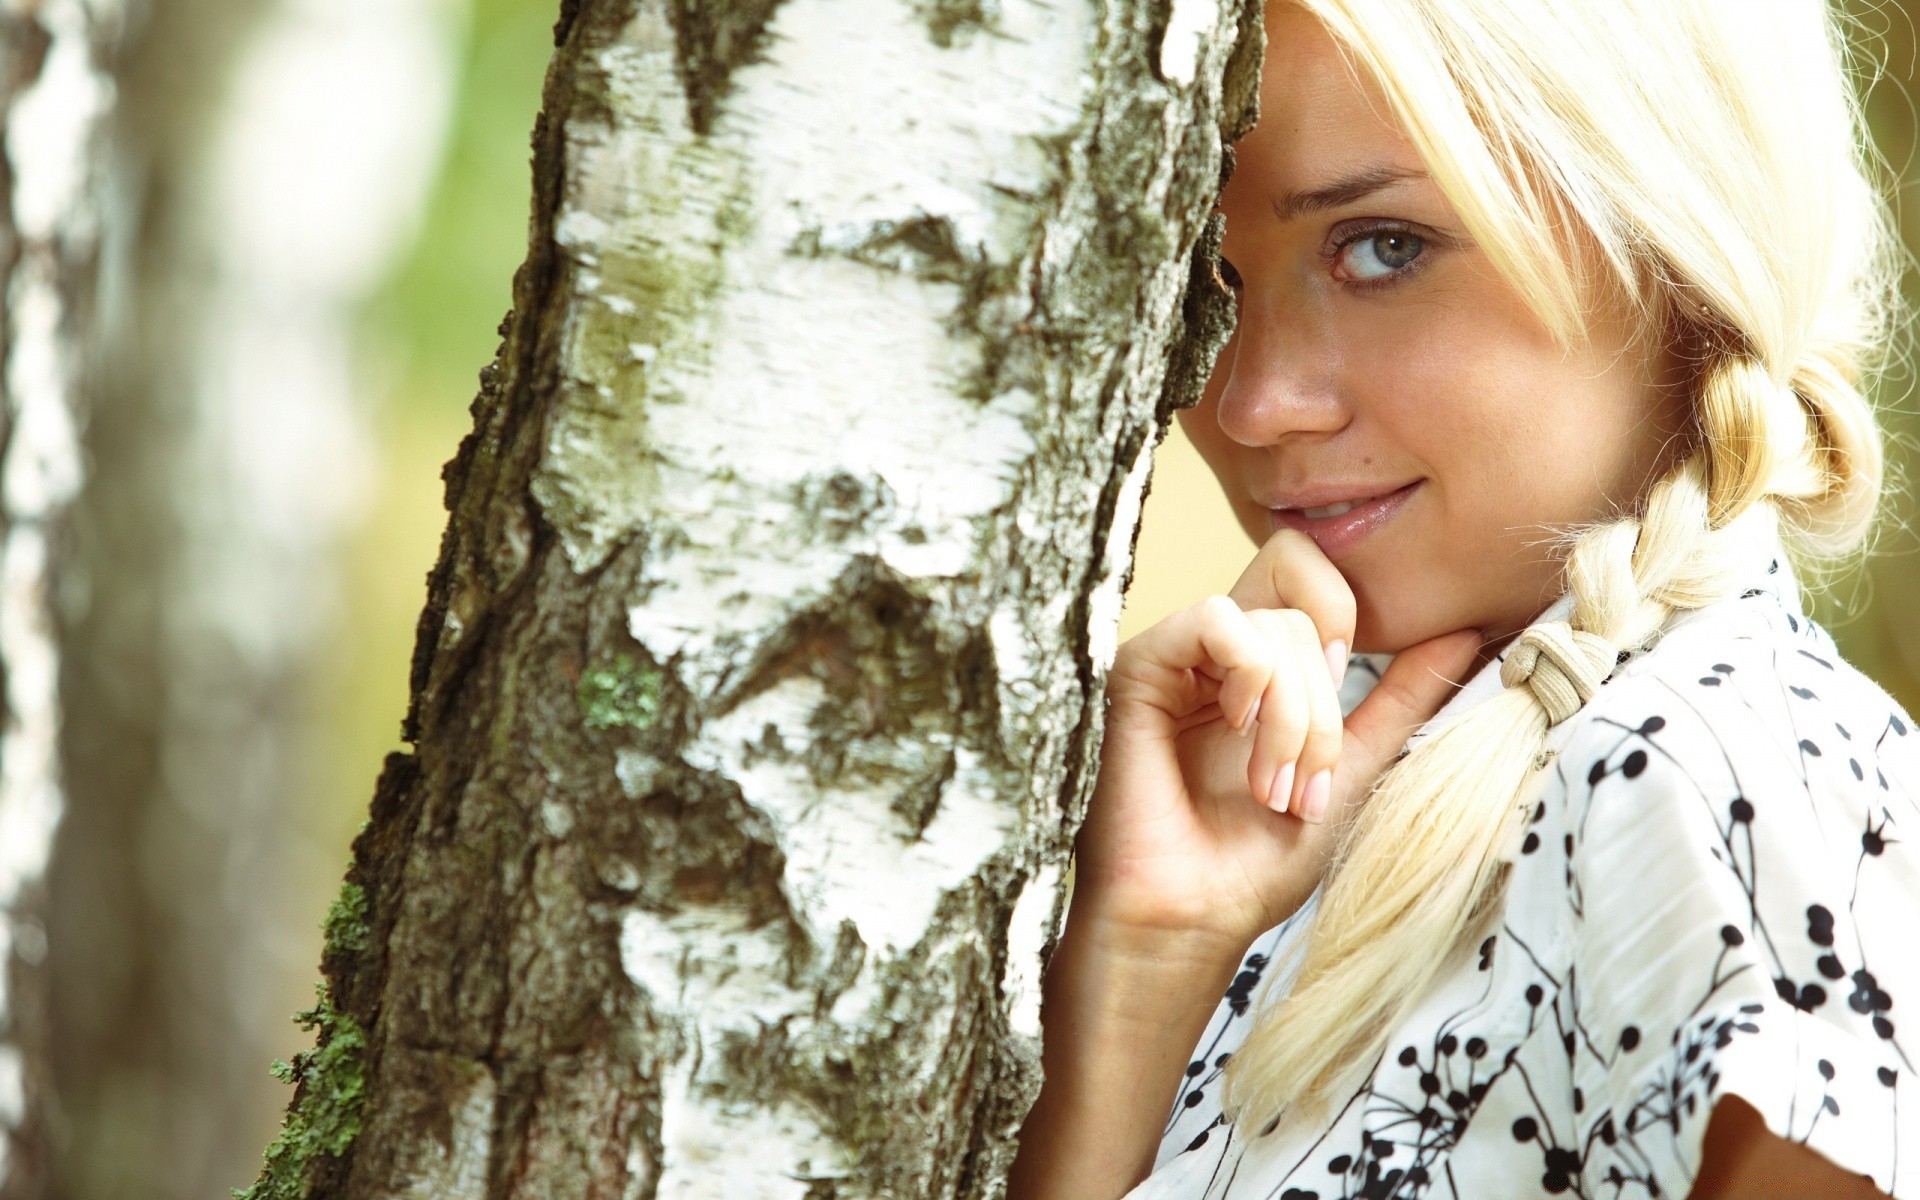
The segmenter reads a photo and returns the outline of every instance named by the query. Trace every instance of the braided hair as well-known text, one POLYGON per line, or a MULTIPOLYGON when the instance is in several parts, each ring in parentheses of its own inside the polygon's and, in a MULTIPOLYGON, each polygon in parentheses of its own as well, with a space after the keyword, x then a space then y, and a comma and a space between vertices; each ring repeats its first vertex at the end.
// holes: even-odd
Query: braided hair
POLYGON ((1343 831, 1285 998, 1261 1011, 1226 1071, 1226 1111, 1259 1129, 1292 1108, 1319 1108, 1348 1073, 1371 1061, 1452 956, 1468 953, 1500 906, 1507 860, 1540 784, 1549 728, 1582 710, 1625 650, 1652 646, 1676 614, 1720 601, 1754 542, 1778 538, 1805 565, 1856 550, 1869 532, 1883 484, 1880 432, 1861 386, 1887 347, 1895 304, 1895 258, 1885 205, 1873 185, 1838 29, 1823 0, 1544 0, 1520 8, 1498 0, 1300 0, 1375 79, 1475 238, 1556 336, 1577 340, 1594 281, 1576 270, 1580 246, 1598 247, 1604 284, 1627 294, 1647 331, 1686 353, 1693 429, 1667 469, 1616 518, 1567 533, 1559 544, 1573 606, 1568 620, 1524 629, 1507 649, 1501 691, 1420 740, 1382 778, 1343 831))

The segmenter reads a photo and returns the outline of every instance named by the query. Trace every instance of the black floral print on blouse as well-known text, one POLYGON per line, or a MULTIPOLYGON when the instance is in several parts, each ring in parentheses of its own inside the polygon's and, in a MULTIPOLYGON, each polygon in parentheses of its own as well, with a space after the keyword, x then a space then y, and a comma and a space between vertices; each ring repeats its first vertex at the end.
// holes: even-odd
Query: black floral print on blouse
MULTIPOLYGON (((1740 1094, 1779 1136, 1802 1142, 1894 1196, 1920 1196, 1920 1102, 1912 1083, 1920 1016, 1903 1016, 1902 1000, 1920 1010, 1920 854, 1904 831, 1920 828, 1920 734, 1886 693, 1840 659, 1829 636, 1805 615, 1777 544, 1748 563, 1748 584, 1721 604, 1678 618, 1652 650, 1629 656, 1587 709, 1551 732, 1552 764, 1514 852, 1503 915, 1482 942, 1455 960, 1373 1063, 1357 1064, 1344 1100, 1314 1121, 1290 1115, 1269 1131, 1241 1129, 1221 1116, 1221 1074, 1255 1014, 1286 988, 1287 949, 1311 921, 1311 906, 1255 941, 1195 1052, 1172 1107, 1155 1169, 1130 1200, 1331 1200, 1335 1198, 1686 1197, 1712 1105, 1722 1094, 1740 1094)), ((1497 662, 1472 678, 1436 724, 1499 690, 1497 662)), ((1357 656, 1341 698, 1349 710, 1378 677, 1379 661, 1357 656)))

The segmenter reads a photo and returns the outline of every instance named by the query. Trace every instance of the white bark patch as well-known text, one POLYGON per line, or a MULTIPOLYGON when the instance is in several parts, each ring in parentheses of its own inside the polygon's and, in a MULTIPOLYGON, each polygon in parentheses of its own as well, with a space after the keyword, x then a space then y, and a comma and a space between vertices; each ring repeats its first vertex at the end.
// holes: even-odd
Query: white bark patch
MULTIPOLYGON (((657 16, 642 15, 600 63, 627 123, 570 130, 571 167, 555 234, 590 299, 570 314, 562 365, 569 384, 534 491, 578 569, 590 569, 643 522, 676 532, 646 558, 645 602, 630 609, 629 631, 695 695, 709 695, 739 668, 739 648, 776 633, 800 610, 826 600, 851 563, 877 559, 906 579, 951 579, 976 569, 980 520, 1010 503, 1021 469, 1034 453, 1035 398, 1019 390, 969 402, 955 388, 981 366, 982 346, 946 331, 964 295, 959 285, 848 257, 877 230, 916 221, 943 220, 962 255, 1009 263, 1028 251, 1035 210, 1010 194, 1044 194, 1056 169, 1042 147, 1079 120, 1089 33, 1081 5, 1005 4, 996 36, 941 50, 908 5, 787 0, 770 30, 764 62, 735 72, 728 107, 712 140, 693 137, 668 59, 673 42, 657 16), (859 512, 823 514, 818 484, 843 479, 869 501, 859 512)), ((941 897, 970 878, 1016 831, 998 782, 962 747, 924 837, 905 827, 887 785, 819 784, 801 761, 758 752, 769 730, 797 747, 810 743, 809 721, 827 693, 811 680, 786 680, 703 729, 685 758, 737 781, 747 802, 774 820, 794 911, 823 948, 849 920, 871 950, 904 950, 922 937, 941 897)), ((655 929, 631 917, 621 944, 628 972, 656 998, 694 985, 767 987, 752 1003, 762 1015, 797 1005, 778 981, 728 961, 711 936, 712 963, 661 962, 694 929, 655 929)))
MULTIPOLYGON (((829 596, 835 581, 857 556, 877 557, 905 577, 950 577, 964 572, 976 553, 972 521, 1010 498, 1015 467, 1033 451, 1022 421, 1031 411, 1030 397, 1014 392, 976 409, 914 390, 913 381, 873 367, 863 380, 858 361, 834 355, 828 316, 836 311, 854 325, 887 309, 890 296, 911 297, 912 281, 868 279, 864 296, 855 283, 864 266, 828 263, 820 274, 842 275, 847 286, 813 289, 828 302, 809 323, 817 340, 798 346, 782 369, 795 372, 783 391, 743 392, 731 412, 720 415, 679 407, 657 409, 652 432, 681 459, 659 467, 659 500, 687 541, 648 561, 647 600, 630 611, 629 631, 661 661, 672 659, 682 687, 709 695, 736 666, 741 638, 780 627, 793 613, 829 596), (795 492, 837 469, 856 480, 878 481, 892 511, 842 537, 823 537, 819 510, 795 503, 795 492), (836 399, 875 382, 876 374, 899 403, 827 415, 836 399), (757 494, 742 495, 740 482, 713 476, 715 465, 736 462, 754 474, 757 494)), ((911 330, 931 349, 940 345, 932 322, 901 330, 889 343, 899 356, 911 330)), ((753 330, 790 320, 770 315, 765 321, 746 321, 732 336, 749 343, 753 330)))
POLYGON ((112 99, 112 85, 92 60, 90 13, 74 0, 50 0, 10 19, 37 19, 52 38, 39 78, 15 98, 4 132, 14 176, 12 202, 22 246, 20 260, 6 286, 10 326, 5 387, 10 428, 0 474, 10 531, 0 550, 0 653, 6 663, 6 731, 0 735, 0 909, 12 907, 23 885, 42 876, 62 807, 57 762, 59 721, 57 648, 50 617, 46 527, 78 490, 82 473, 72 405, 79 348, 61 328, 68 315, 61 287, 57 239, 70 239, 76 253, 94 236, 97 217, 87 192, 94 145, 92 133, 112 99))
MULTIPOLYGON (((850 260, 843 253, 886 224, 941 219, 965 253, 1005 263, 1026 249, 1032 206, 1007 194, 1043 193, 1054 170, 1042 147, 1078 119, 1087 36, 1081 5, 1004 4, 998 34, 951 50, 934 46, 910 5, 790 0, 775 15, 764 62, 737 70, 721 127, 709 141, 692 135, 669 63, 671 39, 657 15, 643 14, 602 64, 620 108, 645 119, 572 132, 572 181, 556 218, 557 242, 581 268, 581 284, 599 298, 571 314, 565 370, 575 384, 553 428, 535 491, 579 569, 588 569, 649 516, 696 523, 694 543, 662 563, 650 607, 700 613, 699 622, 659 621, 713 631, 716 610, 738 628, 755 628, 771 615, 711 593, 714 556, 736 565, 743 544, 794 510, 792 488, 808 477, 838 470, 884 484, 898 505, 830 558, 877 550, 904 573, 954 575, 972 558, 973 518, 1007 501, 1017 468, 1031 452, 1032 399, 1018 392, 973 405, 954 396, 954 384, 980 365, 981 347, 941 332, 962 297, 957 285, 850 260)), ((786 566, 792 539, 762 557, 774 609, 831 563, 786 566)))
MULTIPOLYGON (((1061 704, 1059 699, 1077 686, 1074 661, 1060 652, 1060 636, 1072 623, 1074 595, 1063 585, 1041 597, 1030 596, 1025 606, 1012 597, 1004 598, 988 619, 988 636, 999 681, 998 698, 999 735, 1005 745, 1031 744, 1036 761, 1042 760, 1060 744, 1034 737, 1036 729, 1062 737, 1078 715, 1061 704)), ((1035 770, 1028 778, 1030 803, 1041 813, 1053 801, 1047 777, 1035 770)))
POLYGON ((720 771, 740 785, 744 800, 773 819, 785 858, 788 900, 820 945, 830 945, 842 921, 851 921, 870 950, 905 951, 923 936, 941 896, 970 877, 1007 842, 1017 825, 1012 814, 996 799, 998 785, 966 747, 955 747, 956 769, 941 794, 936 815, 922 835, 916 836, 894 809, 895 788, 862 787, 841 778, 821 787, 803 761, 764 754, 769 728, 782 741, 805 746, 819 706, 835 702, 816 680, 791 678, 757 696, 712 725, 687 757, 691 764, 720 771))
POLYGON ((1014 1033, 1038 1039, 1041 1033, 1040 1016, 1042 964, 1040 955, 1053 929, 1052 925, 1061 872, 1057 864, 1047 863, 1038 870, 1023 889, 1009 918, 1005 966, 1001 985, 1009 1007, 1008 1024, 1014 1033))
MULTIPOLYGON (((16 171, 12 201, 16 227, 25 239, 47 238, 83 215, 89 219, 95 214, 82 211, 91 178, 95 127, 114 102, 113 80, 94 63, 88 6, 75 0, 53 0, 40 4, 11 0, 4 5, 11 19, 37 19, 52 38, 36 82, 16 98, 7 121, 6 140, 16 171)), ((117 6, 111 3, 91 6, 101 10, 96 20, 108 22, 117 6)))
POLYGON ((435 1056, 443 1069, 457 1075, 446 1095, 444 1140, 438 1136, 419 1137, 410 1141, 404 1171, 406 1186, 382 1194, 381 1200, 449 1200, 487 1196, 487 1175, 497 1091, 493 1075, 485 1065, 449 1056, 435 1056))
POLYGON ((1172 8, 1161 45, 1159 64, 1161 78, 1184 87, 1194 81, 1207 34, 1218 25, 1220 17, 1219 0, 1173 0, 1172 8))
POLYGON ((666 1014, 688 1020, 704 1045, 724 1030, 745 1031, 799 1012, 807 1003, 785 983, 785 947, 775 931, 750 928, 744 913, 724 908, 699 908, 666 918, 641 910, 630 910, 622 919, 620 946, 622 966, 666 1014))
POLYGON ((658 1195, 690 1198, 805 1197, 806 1183, 795 1176, 837 1176, 846 1170, 836 1143, 804 1114, 789 1106, 727 1101, 715 1085, 724 1069, 720 1044, 727 1033, 750 1037, 760 1029, 807 1013, 811 1001, 785 982, 785 945, 773 930, 748 928, 744 914, 724 909, 698 909, 667 918, 636 909, 623 916, 619 942, 622 964, 628 976, 645 989, 661 1017, 677 1022, 691 1043, 679 1057, 679 1065, 663 1082, 661 1125, 664 1159, 658 1195))
MULTIPOLYGON (((979 915, 1000 905, 1007 870, 1035 866, 1008 928, 1003 990, 1018 1035, 1037 1036, 1039 971, 1061 869, 1016 853, 1061 816, 1065 756, 1086 754, 1087 674, 1072 621, 1093 574, 1094 666, 1110 663, 1124 572, 1148 462, 1112 459, 1150 420, 1186 275, 1185 239, 1216 175, 1180 151, 1198 120, 1209 137, 1219 114, 1156 80, 1130 11, 1056 0, 1002 0, 966 37, 945 38, 923 5, 895 0, 783 0, 749 62, 734 70, 708 135, 693 133, 664 5, 643 5, 618 35, 580 26, 581 102, 568 112, 553 228, 560 275, 538 320, 557 323, 557 395, 530 490, 575 571, 634 580, 625 620, 680 715, 672 754, 717 785, 688 791, 783 863, 778 885, 792 918, 753 929, 722 900, 687 898, 622 914, 621 966, 667 1025, 660 1195, 797 1198, 903 1138, 833 1109, 834 1132, 864 1143, 845 1151, 792 1102, 848 1041, 894 1037, 875 1101, 982 1079, 973 1046, 991 934, 979 915), (1104 544, 1092 532, 1116 479, 1123 486, 1104 544)), ((1187 83, 1218 66, 1219 0, 1180 1, 1159 64, 1187 83)), ((636 799, 679 765, 616 749, 618 785, 636 799)), ((928 1105, 901 1115, 902 1129, 940 1138, 966 1119, 928 1105)), ((648 895, 661 867, 601 866, 614 887, 648 895)))
MULTIPOLYGON (((0 1122, 15 1128, 25 1117, 26 1103, 23 1059, 18 1049, 11 1045, 0 1044, 0 1122)), ((6 1166, 6 1148, 0 1145, 0 1169, 6 1166)))
POLYGON ((0 653, 7 665, 7 707, 14 717, 0 744, 0 906, 12 906, 24 886, 43 875, 62 808, 57 752, 60 715, 57 696, 57 653, 48 607, 45 534, 35 525, 21 524, 9 532, 0 551, 0 653))
POLYGON ((1102 673, 1111 667, 1117 652, 1119 622, 1125 598, 1125 583, 1132 556, 1132 542, 1139 520, 1152 465, 1152 446, 1143 446, 1123 483, 1117 499, 1104 557, 1105 575, 1092 597, 1089 607, 1089 655, 1102 673))
POLYGON ((680 1071, 664 1083, 661 1108, 662 1169, 656 1195, 683 1200, 805 1200, 814 1180, 840 1178, 850 1173, 840 1148, 806 1115, 787 1103, 730 1103, 697 1087, 688 1072, 680 1071))

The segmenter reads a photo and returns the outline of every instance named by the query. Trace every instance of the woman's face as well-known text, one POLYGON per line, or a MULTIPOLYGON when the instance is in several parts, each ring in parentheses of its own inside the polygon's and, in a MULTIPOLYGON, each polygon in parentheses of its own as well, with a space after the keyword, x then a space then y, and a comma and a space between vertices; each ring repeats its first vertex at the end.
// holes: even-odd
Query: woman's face
POLYGON ((1591 344, 1567 355, 1475 245, 1372 85, 1358 81, 1316 19, 1289 4, 1270 3, 1260 123, 1236 148, 1238 164, 1220 202, 1227 219, 1223 255, 1238 276, 1239 322, 1197 407, 1180 415, 1186 432, 1214 471, 1245 530, 1260 543, 1283 523, 1307 531, 1346 577, 1359 602, 1355 650, 1389 652, 1469 626, 1499 638, 1522 627, 1565 588, 1547 540, 1557 528, 1607 517, 1636 503, 1668 444, 1686 428, 1686 400, 1673 357, 1657 345, 1635 346, 1631 319, 1605 310, 1589 316, 1591 344), (1322 510, 1364 500, 1344 513, 1322 510))

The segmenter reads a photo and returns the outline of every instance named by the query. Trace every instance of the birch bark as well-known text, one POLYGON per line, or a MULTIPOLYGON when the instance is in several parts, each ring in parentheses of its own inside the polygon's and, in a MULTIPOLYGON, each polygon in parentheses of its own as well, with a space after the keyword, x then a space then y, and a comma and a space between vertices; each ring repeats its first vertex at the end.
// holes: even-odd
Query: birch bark
POLYGON ((0 453, 0 670, 5 671, 0 728, 0 1198, 19 1200, 47 1195, 53 1103, 49 1082, 48 1023, 43 966, 46 954, 45 872, 64 802, 57 753, 61 715, 54 599, 62 580, 61 535, 82 472, 76 434, 86 346, 92 322, 101 217, 96 187, 102 153, 101 129, 114 97, 106 61, 120 12, 115 0, 0 0, 0 125, 5 161, 0 166, 0 417, 5 447, 0 453))
POLYGON ((315 1051, 294 1065, 299 1091, 253 1197, 985 1197, 999 1194, 1018 1126, 1038 1086, 1038 977, 1061 911, 1063 868, 1097 753, 1101 694, 1153 444, 1172 406, 1191 401, 1230 320, 1208 236, 1223 142, 1251 122, 1259 58, 1257 5, 1247 0, 567 0, 535 141, 531 249, 466 441, 446 472, 451 520, 420 626, 407 754, 390 757, 332 923, 315 1051))

